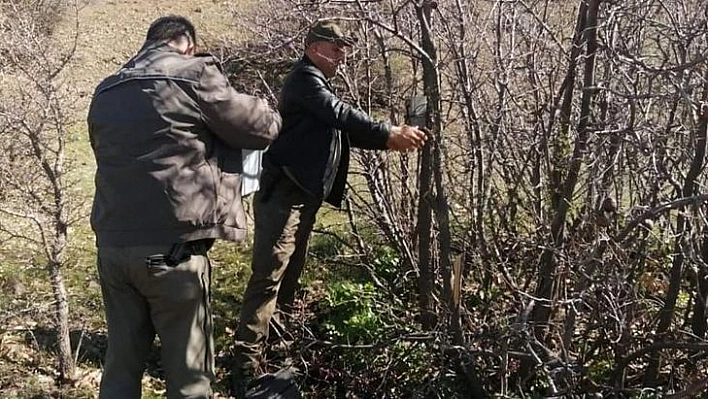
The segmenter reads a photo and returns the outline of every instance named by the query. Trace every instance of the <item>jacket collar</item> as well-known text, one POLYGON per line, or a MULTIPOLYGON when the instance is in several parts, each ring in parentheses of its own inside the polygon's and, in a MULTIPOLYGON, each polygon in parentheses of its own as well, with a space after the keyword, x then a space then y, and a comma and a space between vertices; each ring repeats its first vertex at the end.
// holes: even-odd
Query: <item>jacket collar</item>
POLYGON ((164 42, 159 42, 155 43, 148 43, 143 46, 122 68, 133 68, 142 60, 147 57, 151 54, 158 52, 164 52, 180 54, 178 49, 171 46, 164 42))
POLYGON ((303 54, 302 58, 300 60, 301 66, 308 69, 312 71, 325 82, 327 87, 332 90, 331 82, 324 74, 312 61, 307 55, 303 54))
POLYGON ((178 54, 179 50, 171 46, 165 42, 153 42, 151 43, 146 43, 139 51, 139 53, 154 51, 174 52, 178 54))

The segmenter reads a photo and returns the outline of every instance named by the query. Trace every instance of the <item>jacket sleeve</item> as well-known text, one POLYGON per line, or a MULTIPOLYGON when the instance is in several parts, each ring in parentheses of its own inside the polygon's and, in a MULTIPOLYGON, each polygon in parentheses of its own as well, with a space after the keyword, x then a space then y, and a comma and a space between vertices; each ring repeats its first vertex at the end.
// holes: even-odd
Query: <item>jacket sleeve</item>
POLYGON ((212 133, 216 135, 232 148, 253 149, 265 149, 277 136, 281 127, 281 118, 278 112, 272 109, 265 100, 238 92, 232 87, 215 62, 206 62, 198 84, 195 89, 203 120, 212 133))
POLYGON ((328 125, 347 133, 352 146, 367 149, 386 149, 386 143, 390 134, 390 125, 374 121, 365 113, 340 100, 326 85, 322 78, 306 70, 297 79, 297 86, 293 93, 291 101, 297 102, 299 106, 305 109, 328 125))

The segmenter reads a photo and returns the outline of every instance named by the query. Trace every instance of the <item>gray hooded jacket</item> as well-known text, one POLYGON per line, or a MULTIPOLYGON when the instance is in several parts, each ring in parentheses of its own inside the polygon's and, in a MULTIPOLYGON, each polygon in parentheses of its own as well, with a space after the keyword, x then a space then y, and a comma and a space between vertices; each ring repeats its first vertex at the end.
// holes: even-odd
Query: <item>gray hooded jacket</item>
POLYGON ((98 246, 125 246, 167 244, 207 238, 219 238, 238 242, 245 237, 246 225, 240 194, 242 164, 241 149, 263 149, 275 139, 281 126, 281 117, 263 100, 236 92, 221 71, 218 62, 211 56, 184 56, 165 44, 156 44, 143 49, 120 70, 100 83, 94 94, 88 116, 89 135, 97 164, 95 182, 96 190, 91 218, 98 246))

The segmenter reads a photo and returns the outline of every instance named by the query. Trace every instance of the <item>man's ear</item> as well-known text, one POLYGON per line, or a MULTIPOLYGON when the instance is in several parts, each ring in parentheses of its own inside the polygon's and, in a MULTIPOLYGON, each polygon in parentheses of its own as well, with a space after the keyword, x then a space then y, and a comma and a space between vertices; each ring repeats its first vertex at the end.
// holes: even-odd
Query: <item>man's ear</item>
POLYGON ((196 43, 187 35, 183 35, 178 39, 176 44, 182 54, 190 56, 194 55, 196 52, 196 43))
POLYGON ((307 50, 313 53, 315 53, 319 52, 319 43, 321 42, 313 42, 315 43, 311 43, 308 47, 307 50))

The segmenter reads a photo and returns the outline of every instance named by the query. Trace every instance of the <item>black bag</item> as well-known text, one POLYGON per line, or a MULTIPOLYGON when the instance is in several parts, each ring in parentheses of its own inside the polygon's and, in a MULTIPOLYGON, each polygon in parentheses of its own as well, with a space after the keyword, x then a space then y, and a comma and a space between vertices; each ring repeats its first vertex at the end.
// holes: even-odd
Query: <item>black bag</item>
POLYGON ((288 368, 279 371, 273 374, 267 374, 260 377, 250 385, 250 389, 246 392, 246 399, 301 399, 302 397, 295 382, 292 370, 288 368))

